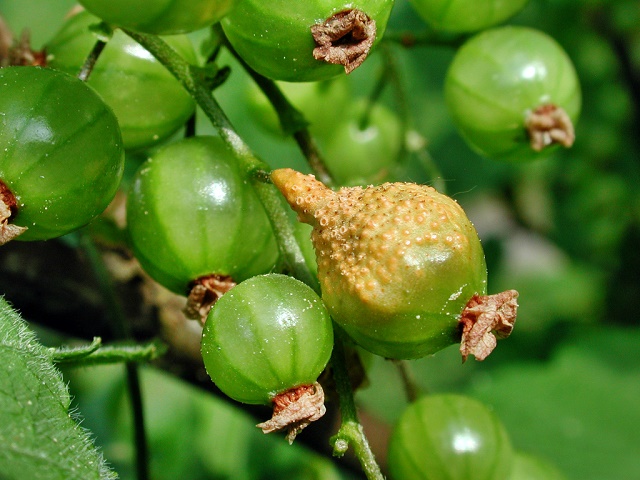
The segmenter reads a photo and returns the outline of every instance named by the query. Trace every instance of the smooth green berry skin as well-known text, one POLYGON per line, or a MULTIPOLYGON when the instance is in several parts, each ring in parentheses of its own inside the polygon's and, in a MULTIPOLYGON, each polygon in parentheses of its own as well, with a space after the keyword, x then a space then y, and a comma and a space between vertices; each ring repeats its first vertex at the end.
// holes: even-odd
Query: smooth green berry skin
POLYGON ((358 100, 348 105, 340 119, 331 125, 332 129, 327 129, 317 136, 321 148, 328 168, 337 183, 341 185, 359 185, 378 184, 385 180, 397 164, 402 147, 403 136, 401 123, 397 115, 382 104, 376 102, 367 114, 368 102, 365 100, 358 100), (362 126, 362 121, 366 114, 366 124, 362 126))
POLYGON ((546 148, 539 153, 531 149, 525 126, 527 115, 541 105, 552 104, 562 108, 574 124, 578 118, 581 106, 581 93, 578 79, 571 60, 556 41, 544 33, 527 27, 506 26, 482 32, 468 40, 457 52, 446 74, 445 87, 445 100, 458 130, 473 150, 486 157, 517 162, 539 158, 548 154, 550 150, 546 148))
MULTIPOLYGON (((120 30, 116 30, 98 59, 87 81, 114 111, 119 122, 126 149, 137 149, 150 147, 164 140, 181 128, 195 110, 195 102, 168 70, 163 66, 146 50, 120 30)), ((101 22, 98 18, 85 11, 72 16, 47 45, 48 66, 76 75, 80 70, 84 61, 96 42, 96 37, 89 28, 101 22)), ((189 39, 181 34, 163 38, 166 42, 190 63, 196 64, 196 55, 189 39)))
POLYGON ((221 297, 214 305, 206 320, 202 338, 202 353, 206 369, 213 381, 226 395, 240 402, 252 404, 268 404, 276 395, 297 386, 314 384, 330 359, 333 343, 333 331, 329 314, 317 294, 305 284, 291 277, 278 274, 270 274, 254 277, 239 284, 221 297))
POLYGON ((234 7, 235 0, 80 0, 81 4, 88 10, 108 23, 116 26, 150 34, 165 35, 191 32, 212 25, 217 22, 234 7))
MULTIPOLYGON (((328 135, 333 129, 333 125, 340 120, 351 102, 351 94, 348 77, 340 76, 325 81, 313 82, 277 82, 278 87, 293 106, 302 113, 307 122, 310 133, 315 136, 328 135)), ((256 124, 270 134, 281 136, 285 135, 275 110, 267 98, 254 82, 248 82, 246 90, 246 102, 252 114, 256 124)))
POLYGON ((18 213, 10 223, 29 228, 17 240, 42 240, 61 236, 86 224, 105 209, 114 196, 121 180, 124 166, 124 149, 119 127, 113 112, 92 89, 76 78, 58 71, 36 67, 5 67, 0 70, 0 178, 16 197, 18 213))
POLYGON ((513 451, 509 437, 504 427, 496 415, 480 402, 465 396, 449 394, 439 394, 424 397, 407 407, 395 426, 390 439, 388 454, 388 463, 392 480, 505 480, 509 478, 513 460, 513 451))
POLYGON ((279 254, 270 224, 265 211, 251 186, 239 170, 237 158, 220 137, 192 137, 165 146, 158 150, 140 168, 134 178, 127 202, 127 221, 130 240, 135 255, 145 270, 158 282, 176 293, 186 294, 191 282, 202 276, 213 274, 231 277, 237 282, 272 270, 279 254))
POLYGON ((529 0, 411 0, 411 4, 423 20, 435 30, 460 33, 478 31, 501 23, 517 13, 527 4, 529 0))
POLYGON ((375 20, 377 28, 376 40, 382 38, 393 4, 393 0, 358 0, 354 1, 314 0, 293 3, 285 0, 273 0, 269 2, 258 0, 243 0, 221 22, 224 32, 238 54, 257 72, 271 79, 298 82, 324 80, 342 74, 345 67, 314 59, 313 52, 315 45, 310 29, 312 25, 323 21, 335 13, 349 9, 359 9, 375 20))
MULTIPOLYGON (((308 129, 317 141, 328 169, 336 183, 340 185, 362 185, 372 183, 381 183, 396 166, 401 152, 403 139, 401 122, 397 115, 383 104, 377 102, 371 106, 365 98, 352 99, 348 79, 344 76, 325 81, 300 83, 278 82, 279 86, 286 97, 303 115, 308 124, 308 129)), ((256 119, 256 123, 268 132, 279 136, 283 134, 276 113, 266 98, 254 83, 247 85, 247 102, 256 119)))

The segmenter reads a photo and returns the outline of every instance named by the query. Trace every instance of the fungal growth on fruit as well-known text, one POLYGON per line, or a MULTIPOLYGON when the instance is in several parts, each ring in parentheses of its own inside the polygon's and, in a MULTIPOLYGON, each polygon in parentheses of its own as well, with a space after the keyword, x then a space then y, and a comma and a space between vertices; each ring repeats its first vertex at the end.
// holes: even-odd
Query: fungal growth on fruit
POLYGON ((332 64, 343 65, 346 73, 350 73, 364 62, 376 38, 376 22, 365 13, 355 9, 338 12, 321 23, 311 25, 311 33, 317 46, 313 51, 313 55, 316 60, 323 60, 332 64))
POLYGON ((483 251, 475 229, 458 203, 428 186, 411 183, 386 183, 379 186, 343 188, 334 192, 310 175, 305 175, 290 169, 272 171, 272 180, 302 221, 313 226, 312 239, 316 253, 323 300, 335 321, 362 347, 376 354, 390 358, 420 358, 460 341, 463 360, 471 353, 479 360, 485 359, 496 344, 496 336, 502 338, 509 334, 515 321, 517 292, 512 290, 495 295, 486 295, 486 268, 483 251))

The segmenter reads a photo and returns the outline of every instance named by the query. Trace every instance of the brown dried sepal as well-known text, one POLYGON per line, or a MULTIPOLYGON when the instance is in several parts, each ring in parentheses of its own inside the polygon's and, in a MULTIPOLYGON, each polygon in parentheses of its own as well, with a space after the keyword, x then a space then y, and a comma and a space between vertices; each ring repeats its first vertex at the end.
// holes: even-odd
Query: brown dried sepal
POLYGON ((484 296, 474 295, 469 301, 462 313, 460 321, 462 336, 460 347, 463 363, 467 358, 471 353, 479 361, 484 360, 495 348, 498 338, 507 338, 513 329, 517 313, 517 302, 518 292, 514 290, 509 290, 493 295, 484 296))
POLYGON ((286 438, 291 445, 296 436, 306 427, 312 422, 318 420, 325 414, 326 410, 324 403, 324 392, 318 381, 311 385, 305 385, 294 388, 276 396, 273 400, 274 406, 272 418, 267 421, 256 425, 266 434, 277 431, 287 430, 286 438))
POLYGON ((220 297, 234 287, 236 283, 231 277, 212 274, 210 275, 201 277, 195 280, 188 296, 186 305, 183 311, 184 315, 190 319, 197 320, 203 325, 211 308, 220 297))
POLYGON ((526 128, 529 136, 531 148, 536 151, 540 151, 546 147, 553 144, 560 144, 567 148, 573 145, 575 138, 575 134, 574 127, 567 113, 561 108, 552 104, 544 104, 530 112, 526 120, 526 128))
POLYGON ((13 34, 4 20, 0 15, 0 67, 6 66, 8 63, 9 51, 13 43, 13 34))
POLYGON ((28 229, 27 228, 9 223, 10 220, 17 210, 17 203, 15 197, 6 185, 0 180, 0 246, 5 244, 18 236, 28 229))
POLYGON ((340 11, 328 18, 323 22, 311 26, 311 33, 317 46, 313 51, 313 55, 316 60, 321 60, 333 64, 343 65, 346 73, 350 73, 364 62, 376 38, 376 22, 365 13, 356 9, 340 11))
POLYGON ((30 38, 30 34, 27 29, 23 30, 20 38, 16 40, 6 22, 0 16, 0 67, 13 66, 46 66, 46 53, 43 51, 36 51, 31 48, 30 38))

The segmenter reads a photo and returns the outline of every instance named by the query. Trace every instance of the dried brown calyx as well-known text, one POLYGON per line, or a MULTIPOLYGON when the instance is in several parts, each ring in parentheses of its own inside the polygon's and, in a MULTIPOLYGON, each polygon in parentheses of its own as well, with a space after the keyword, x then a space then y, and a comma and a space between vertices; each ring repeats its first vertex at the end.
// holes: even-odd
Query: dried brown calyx
POLYGON ((316 60, 321 60, 333 64, 343 65, 346 73, 350 73, 364 62, 376 38, 376 22, 365 13, 356 9, 340 11, 328 18, 323 22, 311 26, 311 33, 317 46, 313 51, 313 55, 316 60))
POLYGON ((573 124, 567 113, 561 108, 552 104, 544 104, 530 112, 526 120, 525 125, 529 136, 531 148, 536 151, 540 151, 546 147, 553 144, 559 144, 567 148, 573 145, 575 138, 575 133, 573 124))
POLYGON ((474 295, 463 310, 460 320, 460 324, 462 331, 462 337, 460 347, 463 363, 471 353, 478 360, 484 360, 493 350, 497 343, 497 338, 507 338, 513 329, 516 318, 518 304, 517 303, 518 292, 514 290, 508 290, 497 294, 484 296, 474 295))
POLYGON ((274 406, 272 418, 267 421, 257 425, 265 434, 277 431, 287 430, 286 438, 291 445, 297 434, 312 422, 318 420, 325 414, 326 410, 324 403, 324 392, 318 381, 313 384, 296 387, 274 397, 273 402, 274 406))
POLYGON ((27 228, 11 224, 9 221, 17 212, 17 205, 16 198, 4 182, 0 181, 0 246, 8 242, 23 233, 27 228))
POLYGON ((0 67, 11 66, 46 66, 46 53, 43 51, 35 51, 31 48, 29 31, 24 29, 19 39, 15 39, 13 34, 4 20, 0 16, 0 67))
POLYGON ((187 303, 183 311, 187 318, 200 321, 203 325, 210 310, 214 304, 222 295, 230 290, 237 284, 230 276, 226 276, 211 274, 211 275, 200 277, 194 281, 187 299, 187 303))

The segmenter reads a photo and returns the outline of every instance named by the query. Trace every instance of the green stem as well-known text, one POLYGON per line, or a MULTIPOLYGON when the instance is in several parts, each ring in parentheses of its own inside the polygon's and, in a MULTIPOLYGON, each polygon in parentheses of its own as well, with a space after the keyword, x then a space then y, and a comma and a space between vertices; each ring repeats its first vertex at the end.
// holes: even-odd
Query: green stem
POLYGON ((102 40, 98 40, 94 45, 88 56, 87 56, 79 73, 78 74, 78 78, 85 83, 88 79, 100 55, 104 49, 107 43, 102 40))
POLYGON ((406 131, 412 126, 413 122, 410 105, 410 97, 406 89, 401 80, 400 76, 398 63, 396 59, 396 55, 390 45, 384 43, 379 50, 383 60, 383 73, 379 82, 389 82, 393 87, 399 116, 403 124, 403 130, 406 131))
POLYGON ((52 349, 54 363, 83 367, 92 365, 137 362, 149 362, 158 358, 165 352, 166 348, 160 341, 152 341, 145 344, 130 344, 103 346, 99 337, 95 337, 92 344, 71 349, 63 347, 58 349, 52 349))
POLYGON ((368 97, 367 104, 359 123, 359 130, 365 130, 369 124, 371 113, 375 105, 379 100, 390 79, 390 70, 384 65, 371 93, 368 97))
POLYGON ((288 208, 283 202, 280 192, 270 183, 264 182, 264 172, 270 171, 270 166, 254 155, 242 138, 238 135, 225 114, 209 90, 201 80, 202 73, 198 67, 193 67, 157 36, 123 30, 126 34, 139 43, 163 64, 181 83, 185 89, 189 92, 217 130, 220 136, 235 153, 239 161, 239 165, 245 176, 250 180, 270 219, 285 265, 292 275, 319 291, 318 282, 307 267, 300 247, 294 235, 294 228, 290 221, 288 208))
POLYGON ((109 25, 103 22, 90 28, 97 37, 98 39, 89 53, 84 62, 78 75, 79 80, 86 82, 94 68, 96 63, 113 34, 113 30, 109 25))
POLYGON ((343 340, 343 331, 334 323, 334 346, 331 359, 332 371, 338 395, 342 420, 339 430, 331 439, 334 455, 340 457, 352 446, 364 472, 369 480, 384 480, 381 470, 375 459, 358 417, 353 392, 346 365, 346 359, 343 340))
MULTIPOLYGON (((256 157, 236 132, 211 93, 198 78, 198 69, 191 66, 158 37, 154 36, 124 31, 157 58, 182 84, 186 90, 190 93, 218 131, 221 137, 236 154, 239 160, 239 165, 245 174, 250 179, 271 220, 279 246, 292 275, 319 291, 319 284, 309 270, 293 233, 293 227, 288 218, 288 212, 277 189, 270 183, 265 183, 263 177, 270 169, 268 165, 256 157)), ((334 451, 336 455, 342 454, 352 444, 365 472, 370 480, 382 480, 383 478, 358 419, 353 394, 347 372, 345 356, 341 338, 338 333, 335 341, 332 362, 340 403, 343 422, 334 439, 334 451)))
POLYGON ((407 31, 395 31, 387 30, 382 41, 385 43, 395 43, 407 48, 419 46, 436 46, 456 48, 460 46, 468 37, 468 35, 460 34, 444 34, 428 30, 418 33, 407 31))
POLYGON ((125 363, 126 372, 127 388, 129 393, 132 411, 134 439, 134 443, 136 454, 136 475, 138 480, 150 480, 149 457, 149 451, 148 442, 146 434, 144 409, 142 397, 142 392, 138 365, 131 362, 125 363))
POLYGON ((66 363, 72 363, 80 361, 98 350, 102 345, 102 339, 99 337, 94 337, 93 341, 89 345, 85 345, 73 348, 66 347, 52 348, 49 349, 52 355, 52 361, 57 364, 66 363))
POLYGON ((283 132, 287 135, 292 135, 317 178, 331 189, 334 185, 334 181, 312 135, 308 129, 308 123, 303 114, 288 100, 279 87, 274 81, 263 76, 250 67, 237 53, 226 39, 224 33, 220 31, 220 35, 227 49, 236 59, 243 68, 251 77, 267 98, 276 112, 283 132))
POLYGON ((421 393, 412 370, 406 360, 392 360, 392 362, 396 367, 401 377, 407 399, 411 403, 418 399, 421 393))
MULTIPOLYGON (((81 244, 87 256, 96 277, 108 311, 115 334, 120 338, 131 338, 132 334, 128 320, 123 310, 112 284, 108 270, 97 247, 87 234, 82 234, 80 238, 81 244)), ((129 362, 125 364, 128 389, 132 410, 134 429, 134 443, 136 455, 137 480, 149 480, 150 476, 149 463, 148 443, 146 433, 138 367, 136 363, 129 362)))
POLYGON ((423 136, 415 129, 415 123, 411 108, 410 97, 401 79, 397 60, 391 45, 384 43, 380 47, 380 51, 383 59, 384 69, 387 78, 394 88, 396 102, 399 116, 402 122, 402 129, 404 136, 404 144, 403 153, 407 152, 416 158, 431 180, 431 184, 440 192, 445 193, 444 189, 445 187, 442 177, 441 171, 430 155, 427 149, 427 143, 423 136))

